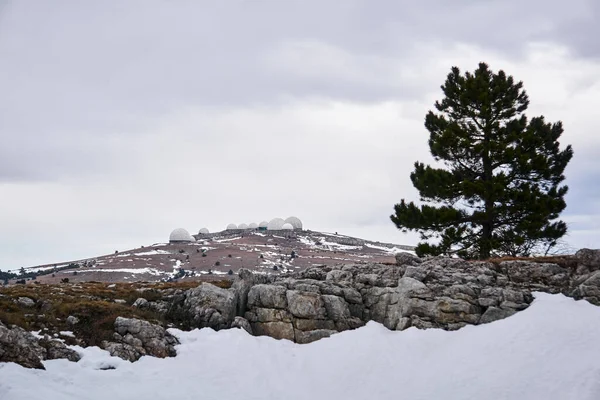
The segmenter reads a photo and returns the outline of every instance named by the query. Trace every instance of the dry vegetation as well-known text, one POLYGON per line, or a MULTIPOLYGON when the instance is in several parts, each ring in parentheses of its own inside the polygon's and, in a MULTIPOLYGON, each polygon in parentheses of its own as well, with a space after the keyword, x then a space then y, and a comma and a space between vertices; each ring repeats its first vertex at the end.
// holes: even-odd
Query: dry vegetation
POLYGON ((564 268, 569 269, 576 269, 578 264, 577 260, 574 256, 568 255, 559 255, 555 256, 550 256, 528 257, 508 257, 492 258, 488 260, 488 261, 497 265, 505 261, 524 261, 540 263, 551 263, 556 264, 564 268))
MULTIPOLYGON (((57 334, 61 331, 72 331, 78 339, 63 337, 69 344, 97 345, 103 340, 110 339, 114 330, 114 321, 118 316, 127 317, 136 317, 164 325, 174 322, 168 317, 149 310, 141 310, 131 306, 136 299, 143 298, 149 301, 156 301, 169 294, 176 294, 181 291, 200 285, 198 281, 165 283, 119 283, 111 285, 98 282, 47 284, 31 284, 0 287, 0 321, 8 325, 16 325, 31 331, 40 330, 51 335, 57 334), (28 297, 36 303, 33 307, 22 306, 17 301, 19 297, 28 297), (80 321, 72 326, 67 323, 68 316, 76 316, 80 321)), ((232 282, 228 280, 210 282, 222 288, 229 288, 232 282)))

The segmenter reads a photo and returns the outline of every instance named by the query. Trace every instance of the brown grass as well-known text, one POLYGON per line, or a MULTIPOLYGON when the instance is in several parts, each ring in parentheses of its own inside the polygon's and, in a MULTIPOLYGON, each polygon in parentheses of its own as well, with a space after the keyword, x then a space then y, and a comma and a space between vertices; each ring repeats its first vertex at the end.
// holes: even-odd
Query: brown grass
MULTIPOLYGON (((163 316, 155 312, 131 307, 132 303, 140 297, 150 301, 160 300, 164 295, 159 290, 186 290, 197 286, 202 282, 196 281, 186 281, 182 282, 158 283, 118 283, 109 289, 109 283, 94 282, 58 284, 34 284, 0 287, 0 321, 8 325, 16 325, 28 330, 48 329, 43 331, 51 335, 60 331, 72 330, 77 338, 81 340, 83 345, 98 345, 101 341, 110 339, 114 331, 114 322, 117 316, 139 318, 163 325, 169 323, 169 316, 163 316), (37 302, 33 308, 22 307, 15 302, 19 297, 28 297, 37 302), (79 323, 74 326, 69 326, 65 319, 71 315, 79 318, 79 323), (125 304, 115 303, 117 299, 125 300, 125 304)), ((229 288, 233 282, 227 280, 209 282, 223 288, 229 288)))
POLYGON ((497 265, 504 261, 526 261, 540 263, 551 263, 556 264, 564 268, 569 269, 576 269, 578 264, 576 259, 572 256, 566 255, 562 256, 552 256, 530 257, 511 257, 507 256, 498 258, 492 258, 487 260, 497 265))

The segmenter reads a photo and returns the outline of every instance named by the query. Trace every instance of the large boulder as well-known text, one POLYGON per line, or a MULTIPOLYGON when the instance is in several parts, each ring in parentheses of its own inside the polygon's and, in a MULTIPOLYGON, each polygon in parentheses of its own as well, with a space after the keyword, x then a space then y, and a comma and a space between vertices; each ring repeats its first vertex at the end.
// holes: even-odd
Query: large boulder
POLYGON ((239 328, 244 330, 248 333, 252 335, 253 334, 251 326, 249 322, 249 321, 242 317, 238 316, 236 316, 231 326, 231 328, 239 328))
POLYGON ((592 272, 600 269, 600 249, 592 249, 584 248, 579 250, 575 253, 575 257, 580 265, 586 267, 589 272, 592 272))
POLYGON ((395 255, 396 263, 399 266, 412 266, 420 264, 422 261, 420 258, 410 253, 406 252, 400 252, 395 255))
POLYGON ((45 369, 41 361, 45 358, 46 350, 38 344, 38 339, 30 333, 19 327, 14 326, 10 329, 0 322, 0 362, 13 362, 27 368, 45 369))
POLYGON ((35 301, 28 297, 19 297, 17 300, 18 305, 21 305, 19 306, 30 308, 35 306, 35 301))
POLYGON ((575 288, 571 291, 570 295, 576 299, 583 299, 588 301, 593 304, 600 306, 600 271, 593 271, 595 272, 579 277, 574 283, 575 288))
POLYGON ((197 287, 186 291, 183 306, 184 311, 190 318, 191 326, 200 328, 209 327, 217 330, 230 327, 236 314, 236 296, 234 291, 223 289, 208 283, 203 283, 197 287))
POLYGON ((52 340, 48 337, 39 340, 40 346, 44 347, 46 351, 45 359, 49 360, 62 359, 66 359, 73 362, 77 362, 81 359, 81 355, 77 352, 67 347, 63 342, 56 340, 52 340))
POLYGON ((294 290, 288 290, 286 293, 288 308, 289 312, 295 317, 309 319, 325 319, 326 311, 323 300, 318 293, 294 290))
POLYGON ((559 265, 551 263, 542 263, 517 260, 519 261, 505 261, 500 263, 500 267, 504 273, 512 283, 526 288, 535 289, 542 289, 549 292, 554 293, 562 292, 569 284, 569 271, 559 265))
POLYGON ((258 274, 254 274, 248 270, 243 268, 238 271, 238 279, 233 282, 232 289, 235 297, 236 305, 236 316, 243 316, 246 311, 249 292, 254 285, 269 283, 271 279, 268 275, 258 274))
POLYGON ((253 286, 249 289, 247 304, 248 308, 257 307, 277 309, 285 309, 288 305, 286 293, 287 289, 285 286, 260 284, 253 286))
POLYGON ((295 341, 294 328, 291 322, 261 322, 252 324, 252 330, 255 335, 260 336, 269 336, 276 339, 285 339, 295 341))
POLYGON ((135 361, 144 355, 148 355, 162 358, 175 356, 176 352, 174 346, 180 342, 162 327, 143 320, 132 318, 117 317, 114 325, 115 327, 114 342, 107 342, 103 343, 103 347, 110 352, 111 355, 120 357, 130 361, 135 361))

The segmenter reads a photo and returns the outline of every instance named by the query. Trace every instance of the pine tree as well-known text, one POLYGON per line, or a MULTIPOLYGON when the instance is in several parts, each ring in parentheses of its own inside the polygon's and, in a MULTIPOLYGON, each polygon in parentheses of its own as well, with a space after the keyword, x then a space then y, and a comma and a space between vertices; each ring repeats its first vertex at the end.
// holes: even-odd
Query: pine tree
POLYGON ((524 113, 527 109, 529 100, 521 82, 515 83, 513 78, 502 71, 494 74, 484 62, 475 72, 462 74, 456 66, 452 68, 442 88, 445 97, 434 105, 437 112, 429 111, 425 119, 425 126, 429 133, 429 145, 432 156, 442 168, 435 168, 417 161, 410 177, 424 204, 407 203, 404 199, 394 207, 396 212, 390 218, 401 231, 419 231, 423 240, 416 249, 418 255, 456 254, 462 257, 483 259, 498 255, 529 255, 536 247, 552 248, 567 231, 566 223, 557 219, 566 206, 564 197, 569 187, 560 184, 565 180, 563 173, 573 154, 571 146, 561 151, 558 140, 563 132, 562 122, 547 123, 543 116, 528 119, 524 113), (436 243, 426 242, 435 238, 436 243))

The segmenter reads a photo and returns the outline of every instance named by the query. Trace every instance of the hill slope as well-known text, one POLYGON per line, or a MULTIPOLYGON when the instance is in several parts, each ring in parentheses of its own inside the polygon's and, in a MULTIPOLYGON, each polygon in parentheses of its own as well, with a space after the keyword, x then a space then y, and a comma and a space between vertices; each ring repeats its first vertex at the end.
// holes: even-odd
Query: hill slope
POLYGON ((72 282, 87 281, 115 282, 158 281, 178 278, 189 279, 223 279, 230 271, 234 274, 241 268, 269 274, 278 274, 302 270, 312 266, 367 262, 384 263, 394 263, 394 254, 404 251, 411 252, 413 248, 409 246, 381 243, 341 235, 304 230, 286 234, 282 231, 268 232, 247 231, 243 232, 224 232, 198 237, 198 241, 191 243, 162 243, 89 259, 42 265, 25 268, 26 273, 40 271, 43 275, 37 278, 44 283, 55 283, 67 277, 72 282))

